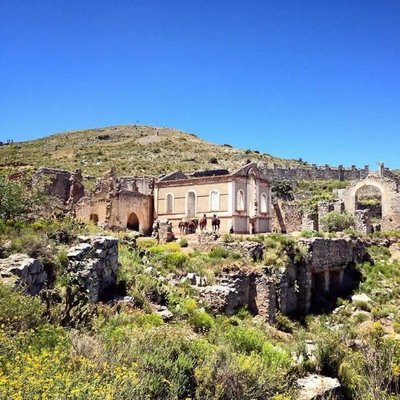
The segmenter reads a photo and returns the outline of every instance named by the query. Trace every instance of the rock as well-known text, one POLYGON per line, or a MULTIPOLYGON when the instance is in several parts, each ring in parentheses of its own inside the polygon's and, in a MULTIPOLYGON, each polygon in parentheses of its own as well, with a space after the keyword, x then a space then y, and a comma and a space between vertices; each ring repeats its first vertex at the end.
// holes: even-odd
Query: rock
POLYGON ((262 259, 263 253, 265 246, 259 242, 249 241, 244 241, 240 242, 223 243, 219 245, 232 251, 239 252, 241 256, 251 259, 254 261, 258 261, 262 259))
POLYGON ((184 277, 182 278, 180 282, 183 283, 187 282, 195 286, 206 286, 207 284, 207 279, 206 277, 202 277, 194 273, 189 273, 184 277))
POLYGON ((15 287, 24 287, 27 294, 34 295, 39 293, 45 286, 48 278, 43 265, 39 260, 30 257, 24 254, 14 254, 7 258, 0 260, 0 276, 3 282, 13 285, 15 287))
POLYGON ((297 400, 316 400, 321 398, 327 398, 328 396, 332 396, 340 392, 341 386, 338 379, 326 377, 318 375, 309 375, 304 378, 298 379, 296 384, 299 386, 299 390, 297 400))
POLYGON ((144 269, 144 273, 148 274, 152 274, 152 273, 154 269, 154 267, 150 266, 144 269))
POLYGON ((165 306, 153 305, 153 307, 158 315, 160 315, 165 322, 171 321, 173 319, 173 315, 171 311, 166 307, 165 306))
POLYGON ((351 297, 351 299, 354 304, 354 302, 367 303, 371 303, 372 301, 372 299, 367 295, 363 293, 359 294, 356 294, 351 297))

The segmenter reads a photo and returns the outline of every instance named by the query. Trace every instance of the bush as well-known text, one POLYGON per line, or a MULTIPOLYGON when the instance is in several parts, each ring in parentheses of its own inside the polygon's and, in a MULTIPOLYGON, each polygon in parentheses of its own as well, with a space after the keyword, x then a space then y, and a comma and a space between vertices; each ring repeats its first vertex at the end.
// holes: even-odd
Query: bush
POLYGON ((309 230, 305 230, 301 232, 300 236, 304 238, 322 237, 323 236, 321 232, 309 230))
POLYGON ((157 244, 157 240, 155 239, 149 238, 139 237, 136 242, 137 246, 142 249, 148 249, 153 246, 156 246, 157 244))
POLYGON ((186 238, 183 238, 179 240, 178 243, 181 248, 183 248, 188 247, 188 243, 186 238))
POLYGON ((336 232, 343 231, 351 227, 354 223, 353 216, 347 213, 341 213, 334 211, 328 213, 322 218, 321 223, 325 229, 329 232, 336 232))
POLYGON ((227 249, 220 246, 214 246, 209 253, 209 257, 214 258, 219 258, 228 259, 226 258, 238 259, 241 257, 239 253, 231 251, 227 249))
POLYGON ((193 328, 195 332, 201 333, 208 332, 214 325, 214 319, 211 315, 204 311, 199 310, 195 310, 189 318, 189 322, 193 328))
POLYGON ((38 298, 34 297, 30 297, 18 292, 6 285, 0 283, 0 325, 5 329, 11 331, 16 331, 27 330, 38 326, 42 322, 42 316, 44 312, 44 309, 38 298))

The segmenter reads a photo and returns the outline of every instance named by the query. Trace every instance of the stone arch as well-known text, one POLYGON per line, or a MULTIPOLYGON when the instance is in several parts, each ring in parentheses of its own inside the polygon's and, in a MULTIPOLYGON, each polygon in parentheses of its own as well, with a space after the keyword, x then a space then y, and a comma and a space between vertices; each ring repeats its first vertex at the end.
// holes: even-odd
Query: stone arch
POLYGON ((370 176, 365 179, 355 182, 342 192, 341 197, 344 203, 346 211, 352 214, 356 212, 357 194, 361 190, 366 187, 371 186, 380 191, 381 197, 382 229, 400 229, 400 210, 396 205, 399 201, 399 195, 396 181, 387 178, 383 178, 375 176, 370 176))
POLYGON ((133 212, 131 212, 128 217, 127 224, 127 228, 128 230, 139 231, 140 223, 139 225, 139 220, 137 214, 133 212))

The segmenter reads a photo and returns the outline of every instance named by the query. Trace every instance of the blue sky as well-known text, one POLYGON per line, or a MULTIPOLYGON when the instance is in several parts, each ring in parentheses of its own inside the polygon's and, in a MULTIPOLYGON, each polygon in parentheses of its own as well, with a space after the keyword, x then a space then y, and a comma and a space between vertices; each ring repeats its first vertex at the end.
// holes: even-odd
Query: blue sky
POLYGON ((0 0, 0 139, 28 140, 67 130, 123 124, 141 124, 173 127, 198 134, 201 138, 218 143, 229 143, 237 147, 255 149, 288 158, 299 158, 320 164, 369 164, 373 167, 383 159, 389 167, 400 168, 400 2, 396 0, 296 0, 169 0, 0 0))

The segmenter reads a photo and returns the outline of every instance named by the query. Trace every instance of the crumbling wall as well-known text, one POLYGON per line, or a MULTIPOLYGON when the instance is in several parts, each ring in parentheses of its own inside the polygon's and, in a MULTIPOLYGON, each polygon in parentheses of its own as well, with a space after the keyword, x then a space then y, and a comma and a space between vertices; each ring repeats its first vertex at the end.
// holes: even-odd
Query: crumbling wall
POLYGON ((231 315, 241 307, 247 307, 251 313, 260 315, 270 322, 275 320, 277 312, 287 315, 296 314, 306 314, 318 298, 330 292, 339 293, 348 287, 345 281, 347 273, 349 279, 352 279, 352 270, 355 264, 368 260, 368 254, 366 250, 366 243, 359 239, 343 238, 326 239, 322 238, 300 239, 300 244, 303 248, 304 256, 303 260, 290 259, 285 267, 269 266, 250 271, 226 271, 216 277, 216 281, 214 285, 198 288, 203 299, 214 312, 231 315))
POLYGON ((372 232, 371 215, 370 210, 368 209, 365 209, 361 210, 356 210, 354 214, 354 226, 355 230, 361 233, 365 234, 369 234, 372 232))
POLYGON ((272 231, 286 233, 294 232, 302 230, 302 222, 303 212, 301 204, 293 202, 280 201, 274 201, 273 206, 271 212, 271 223, 272 231))
POLYGON ((42 185, 45 194, 59 198, 66 205, 71 205, 75 203, 84 196, 84 187, 82 183, 82 177, 80 169, 72 173, 64 170, 52 168, 41 167, 34 173, 32 181, 33 185, 42 185))
POLYGON ((88 294, 89 301, 96 302, 115 288, 116 284, 118 268, 118 239, 110 236, 94 236, 90 237, 79 237, 80 244, 69 249, 67 256, 69 261, 67 268, 70 273, 76 274, 77 279, 80 284, 80 290, 88 294))
POLYGON ((86 222, 92 221, 94 223, 116 229, 126 229, 128 226, 129 217, 133 214, 138 221, 138 229, 142 233, 146 235, 150 234, 153 221, 154 207, 154 202, 152 192, 154 183, 154 179, 146 177, 141 178, 131 177, 117 178, 115 168, 104 174, 98 179, 94 190, 87 196, 81 199, 74 209, 76 217, 86 222))

